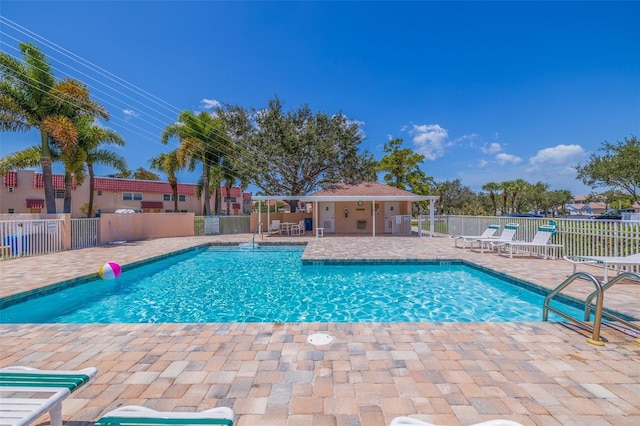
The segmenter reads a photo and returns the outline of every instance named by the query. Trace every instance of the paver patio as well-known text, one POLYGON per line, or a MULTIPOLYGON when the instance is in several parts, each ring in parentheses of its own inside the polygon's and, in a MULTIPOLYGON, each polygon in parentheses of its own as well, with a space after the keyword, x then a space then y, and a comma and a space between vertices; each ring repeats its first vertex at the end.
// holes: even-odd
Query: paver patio
MULTIPOLYGON (((510 419, 528 425, 640 425, 640 345, 633 336, 605 326, 601 334, 607 345, 600 347, 585 342, 589 334, 565 323, 327 323, 85 324, 1 324, 0 366, 23 365, 51 369, 76 369, 94 365, 99 369, 96 381, 74 394, 62 404, 65 423, 90 424, 106 412, 122 405, 143 405, 160 410, 198 411, 220 405, 232 407, 237 415, 237 425, 387 425, 394 416, 408 415, 438 424, 465 425, 496 418, 510 419), (335 338, 331 345, 313 346, 307 343, 307 336, 316 332, 326 332, 335 338)), ((553 288, 573 272, 569 262, 521 256, 512 259, 453 248, 453 241, 446 238, 368 237, 268 237, 264 241, 307 242, 304 259, 464 259, 546 288, 553 288)), ((177 238, 129 243, 0 262, 0 296, 6 297, 93 273, 106 260, 124 265, 202 244, 247 242, 249 235, 228 236, 177 238)), ((629 282, 610 289, 604 305, 640 319, 640 284, 629 282)), ((586 283, 569 292, 578 298, 593 291, 586 283)), ((584 266, 584 270, 603 275, 599 268, 584 266)), ((39 423, 49 423, 44 416, 39 423)))

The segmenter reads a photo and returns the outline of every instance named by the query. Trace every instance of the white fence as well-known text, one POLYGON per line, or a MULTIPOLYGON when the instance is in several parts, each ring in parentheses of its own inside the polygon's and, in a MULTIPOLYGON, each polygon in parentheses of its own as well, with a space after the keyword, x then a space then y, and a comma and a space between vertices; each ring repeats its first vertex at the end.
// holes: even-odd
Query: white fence
POLYGON ((77 219, 71 219, 71 249, 77 249, 90 247, 94 247, 98 245, 98 232, 99 218, 79 218, 77 219))
MULTIPOLYGON (((634 221, 602 220, 595 220, 571 218, 535 218, 513 217, 467 216, 436 216, 433 233, 441 235, 480 235, 490 224, 497 224, 503 226, 507 223, 517 223, 519 227, 515 237, 518 240, 531 241, 539 226, 549 224, 551 220, 557 224, 557 232, 551 242, 563 245, 561 255, 596 256, 624 256, 640 252, 640 222, 634 221)), ((428 230, 429 225, 428 220, 422 220, 423 232, 428 230)))
POLYGON ((61 236, 63 219, 40 219, 38 220, 18 220, 0 221, 1 259, 30 256, 62 251, 61 236))

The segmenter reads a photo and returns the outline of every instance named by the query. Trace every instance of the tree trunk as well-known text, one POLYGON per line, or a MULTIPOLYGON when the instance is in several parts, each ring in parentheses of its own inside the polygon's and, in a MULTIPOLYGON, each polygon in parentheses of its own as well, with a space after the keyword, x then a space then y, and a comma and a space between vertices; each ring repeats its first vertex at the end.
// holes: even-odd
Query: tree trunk
POLYGON ((65 187, 64 198, 64 202, 63 213, 71 214, 71 200, 72 194, 71 196, 72 188, 72 174, 65 169, 64 181, 65 187))
POLYGON ((41 131, 41 162, 45 200, 46 213, 51 214, 55 214, 56 212, 55 193, 53 185, 52 164, 49 143, 48 136, 46 132, 41 131))
POLYGON ((93 217, 94 192, 94 188, 95 184, 94 179, 94 175, 93 164, 91 163, 87 163, 88 172, 89 176, 89 202, 87 216, 89 218, 93 217))
POLYGON ((174 212, 178 212, 178 190, 177 179, 175 178, 170 178, 169 181, 172 191, 173 198, 174 202, 174 212))
POLYGON ((226 199, 226 207, 227 215, 230 215, 231 211, 231 190, 232 186, 230 185, 225 185, 226 187, 227 196, 226 199))
POLYGON ((211 215, 210 199, 209 182, 209 168, 207 164, 203 164, 203 216, 207 216, 211 215))

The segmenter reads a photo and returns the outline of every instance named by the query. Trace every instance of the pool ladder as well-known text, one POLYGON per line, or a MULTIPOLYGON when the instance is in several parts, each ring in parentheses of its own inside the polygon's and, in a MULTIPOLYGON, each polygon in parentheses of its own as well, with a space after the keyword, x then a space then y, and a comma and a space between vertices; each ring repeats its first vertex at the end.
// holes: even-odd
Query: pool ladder
MULTIPOLYGON (((640 333, 640 326, 634 324, 612 313, 603 312, 604 295, 605 291, 617 283, 626 278, 640 281, 640 274, 632 272, 625 272, 620 274, 614 278, 603 284, 591 274, 584 272, 577 272, 569 277, 548 295, 546 296, 543 311, 543 321, 548 321, 548 312, 552 311, 570 321, 592 332, 592 337, 587 339, 589 343, 600 346, 605 344, 600 338, 601 324, 603 316, 618 322, 635 331, 640 333), (563 290, 579 278, 591 281, 596 290, 586 298, 584 303, 585 311, 584 320, 582 321, 567 314, 551 306, 549 302, 563 290), (593 325, 589 324, 592 308, 594 308, 594 316, 593 325), (596 299, 595 306, 591 305, 594 298, 596 299)), ((636 342, 640 343, 640 337, 636 337, 636 342)))
POLYGON ((261 237, 261 239, 263 239, 262 226, 262 222, 259 222, 257 227, 252 236, 252 248, 255 248, 256 243, 255 242, 255 238, 257 233, 259 233, 261 237))

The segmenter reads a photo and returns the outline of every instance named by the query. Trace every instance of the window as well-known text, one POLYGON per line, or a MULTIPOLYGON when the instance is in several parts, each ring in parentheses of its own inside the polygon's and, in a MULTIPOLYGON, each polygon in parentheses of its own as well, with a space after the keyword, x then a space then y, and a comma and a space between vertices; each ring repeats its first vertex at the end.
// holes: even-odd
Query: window
POLYGON ((235 203, 236 201, 236 197, 231 197, 230 200, 231 203, 235 203))
POLYGON ((55 198, 58 199, 64 199, 65 195, 65 190, 57 189, 53 191, 55 192, 55 198))
POLYGON ((9 208, 8 211, 9 214, 13 214, 14 213, 14 209, 13 208, 9 208))
POLYGON ((100 189, 98 192, 97 190, 97 195, 100 196, 102 196, 102 192, 100 189))
POLYGON ((181 202, 185 202, 186 200, 186 195, 183 194, 178 196, 178 201, 181 202))
POLYGON ((173 195, 171 194, 163 194, 163 201, 173 201, 173 195))
POLYGON ((123 192, 123 194, 122 199, 126 201, 127 200, 139 201, 143 199, 142 193, 135 193, 127 192, 123 192))
POLYGON ((9 193, 13 193, 15 191, 14 188, 15 187, 8 187, 8 191, 9 193))

